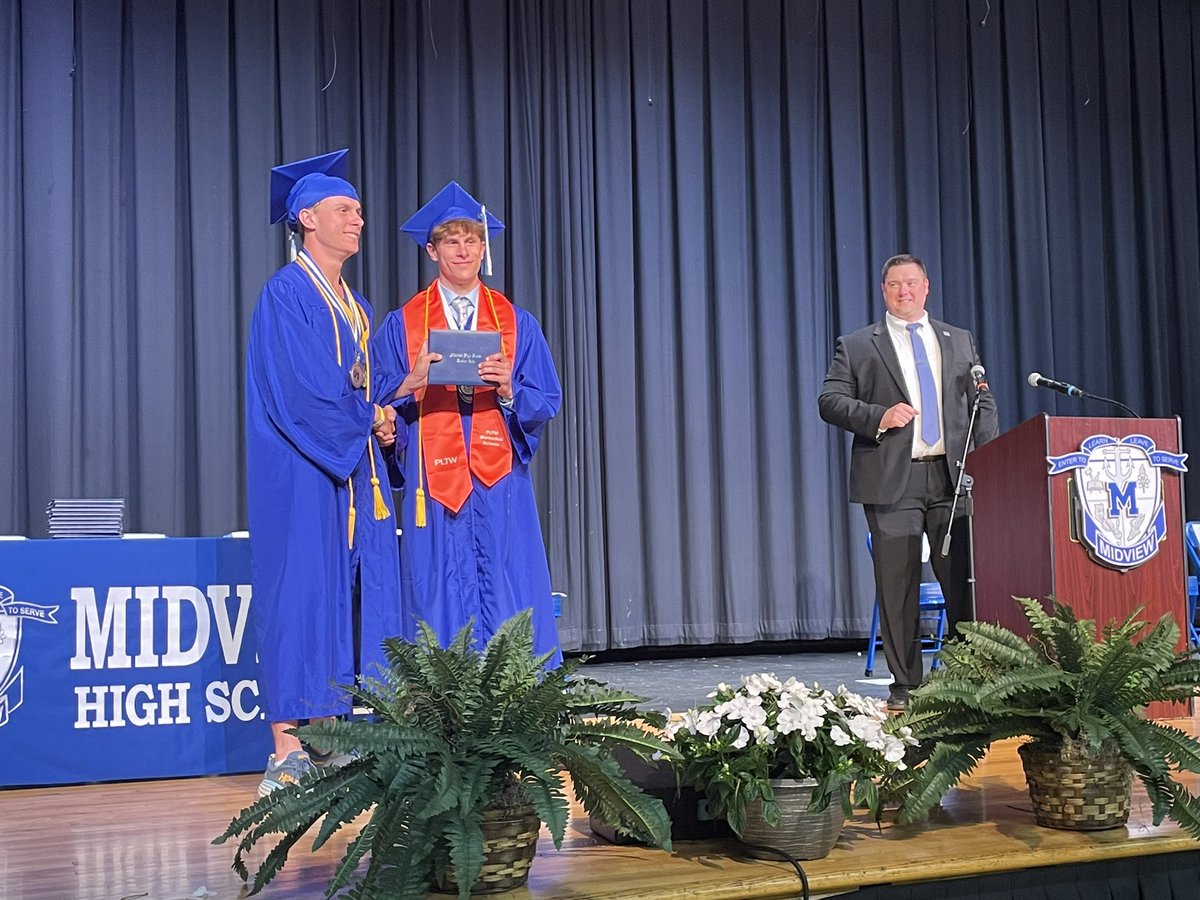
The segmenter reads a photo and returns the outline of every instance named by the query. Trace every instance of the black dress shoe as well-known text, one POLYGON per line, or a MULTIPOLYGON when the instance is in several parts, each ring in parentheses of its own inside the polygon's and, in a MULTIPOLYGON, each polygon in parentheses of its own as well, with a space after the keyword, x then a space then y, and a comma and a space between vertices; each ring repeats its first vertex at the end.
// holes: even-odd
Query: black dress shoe
POLYGON ((908 697, 908 689, 893 689, 890 693, 886 705, 888 710, 894 712, 903 712, 906 708, 908 697))

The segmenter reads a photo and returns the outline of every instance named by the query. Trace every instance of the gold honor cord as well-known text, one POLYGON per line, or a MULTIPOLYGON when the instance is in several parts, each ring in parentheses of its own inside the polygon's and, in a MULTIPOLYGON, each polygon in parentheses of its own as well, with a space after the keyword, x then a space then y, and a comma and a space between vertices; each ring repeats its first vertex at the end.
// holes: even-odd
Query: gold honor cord
MULTIPOLYGON (((426 528, 426 497, 424 489, 423 434, 423 394, 422 400, 418 401, 418 486, 415 496, 415 523, 418 528, 426 528)), ((500 325, 492 293, 481 281, 479 285, 487 300, 495 326, 501 337, 503 355, 505 352, 503 331, 500 325)), ((423 344, 427 346, 430 331, 429 319, 433 288, 440 283, 436 280, 427 288, 425 301, 424 334, 423 344)), ((439 303, 441 298, 439 290, 439 303)))
POLYGON ((307 252, 301 250, 296 260, 304 269, 316 286, 331 309, 335 307, 349 327, 355 339, 361 343, 363 333, 369 326, 365 316, 349 291, 344 279, 340 279, 343 290, 351 299, 348 303, 343 297, 338 297, 328 281, 307 252))
MULTIPOLYGON (((309 277, 327 306, 331 317, 337 363, 342 366, 342 357, 337 317, 338 311, 349 325, 358 342, 366 366, 365 399, 371 403, 370 356, 368 346, 370 331, 370 322, 356 300, 344 278, 339 280, 346 298, 350 298, 349 304, 330 290, 325 279, 303 250, 295 260, 309 277)), ((389 514, 384 500, 378 475, 370 436, 368 436, 368 456, 370 463, 374 505, 374 516, 376 520, 386 520, 389 514)), ((353 549, 356 521, 356 511, 352 473, 346 480, 349 496, 348 521, 348 546, 353 549)))

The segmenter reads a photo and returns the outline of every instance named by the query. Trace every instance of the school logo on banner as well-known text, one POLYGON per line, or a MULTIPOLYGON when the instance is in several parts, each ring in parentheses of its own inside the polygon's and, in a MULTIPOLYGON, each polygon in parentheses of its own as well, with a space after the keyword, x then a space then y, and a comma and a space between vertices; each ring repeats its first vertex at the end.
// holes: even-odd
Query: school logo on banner
POLYGON ((1119 439, 1106 435, 1093 435, 1082 441, 1080 451, 1047 458, 1050 476, 1073 470, 1078 471, 1075 496, 1080 539, 1095 562, 1125 572, 1145 563, 1155 555, 1167 533, 1161 469, 1186 472, 1186 455, 1157 449, 1153 440, 1145 435, 1130 435, 1119 439))
POLYGON ((13 591, 0 584, 0 727, 6 725, 14 711, 21 706, 23 699, 23 667, 18 667, 18 662, 23 622, 30 620, 50 624, 58 624, 54 617, 59 607, 42 605, 16 600, 13 591))

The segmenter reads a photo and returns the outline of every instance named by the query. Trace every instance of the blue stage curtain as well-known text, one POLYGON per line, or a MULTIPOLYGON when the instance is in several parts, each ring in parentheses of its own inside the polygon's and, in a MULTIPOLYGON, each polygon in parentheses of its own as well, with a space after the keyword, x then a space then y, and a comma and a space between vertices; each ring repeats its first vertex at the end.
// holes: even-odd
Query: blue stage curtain
POLYGON ((269 166, 347 145, 369 226, 347 275, 384 316, 434 275, 396 225, 446 181, 457 178, 506 221, 492 282, 540 318, 564 381, 564 411, 548 431, 535 467, 554 584, 568 595, 561 629, 566 647, 583 649, 865 635, 873 596, 860 512, 846 503, 847 440, 819 421, 815 402, 836 336, 879 317, 878 266, 894 250, 914 251, 930 264, 933 314, 975 331, 1006 428, 1039 411, 1100 415, 1110 410, 1024 387, 1030 369, 1118 398, 1148 415, 1183 415, 1186 447, 1200 446, 1200 414, 1190 402, 1200 344, 1200 231, 1197 132, 1200 6, 1181 0, 892 2, 840 0, 439 0, 435 3, 382 0, 11 0, 0 8, 0 159, 8 226, 0 231, 0 372, 0 532, 45 533, 44 505, 54 496, 126 496, 128 529, 214 535, 245 526, 241 362, 247 324, 261 284, 285 259, 283 228, 266 225, 269 166))

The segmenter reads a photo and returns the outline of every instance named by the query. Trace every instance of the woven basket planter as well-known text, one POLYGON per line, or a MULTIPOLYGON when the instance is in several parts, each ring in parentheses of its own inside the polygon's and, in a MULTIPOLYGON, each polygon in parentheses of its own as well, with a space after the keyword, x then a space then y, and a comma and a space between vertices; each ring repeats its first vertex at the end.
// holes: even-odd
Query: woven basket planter
POLYGON ((761 818, 762 801, 757 800, 748 805, 746 811, 746 826, 740 837, 748 854, 756 858, 778 860, 780 856, 748 845, 756 845, 784 850, 795 858, 805 860, 822 858, 828 855, 838 840, 844 824, 844 814, 838 798, 834 797, 829 807, 821 812, 810 812, 808 808, 816 782, 812 780, 777 779, 771 782, 775 797, 780 809, 780 822, 778 826, 770 826, 761 818))
MULTIPOLYGON (((487 811, 482 822, 484 862, 478 877, 470 892, 474 894, 498 893, 526 885, 535 854, 541 822, 532 806, 523 806, 512 809, 487 811)), ((458 889, 452 868, 447 870, 444 883, 436 889, 443 893, 457 893, 458 889)))
POLYGON ((1057 750, 1045 751, 1036 744, 1023 744, 1018 749, 1024 768, 1036 821, 1040 826, 1070 830, 1099 830, 1121 827, 1128 821, 1132 772, 1125 759, 1116 755, 1104 755, 1094 759, 1064 759, 1057 750))

